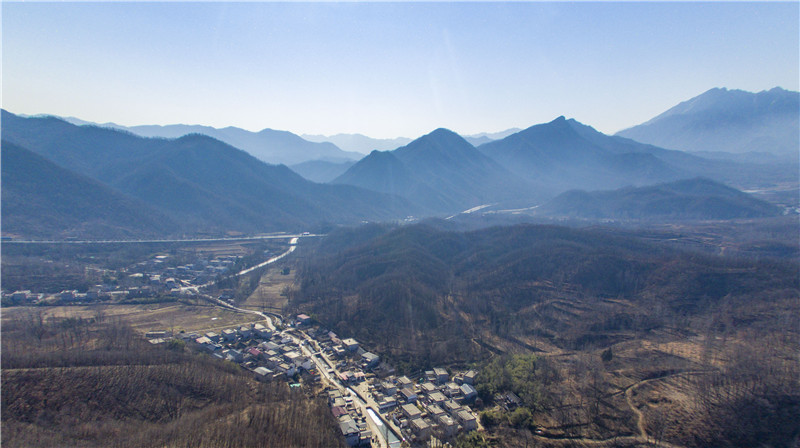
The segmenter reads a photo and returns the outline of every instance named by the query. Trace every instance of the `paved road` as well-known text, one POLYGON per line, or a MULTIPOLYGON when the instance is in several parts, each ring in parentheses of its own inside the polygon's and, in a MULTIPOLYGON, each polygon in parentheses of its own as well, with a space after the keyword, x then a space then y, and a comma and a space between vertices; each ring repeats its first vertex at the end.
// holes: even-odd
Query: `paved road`
POLYGON ((262 235, 242 237, 208 238, 182 239, 150 239, 128 240, 3 240, 2 244, 130 244, 153 243, 182 243, 205 242, 220 242, 241 241, 274 239, 295 239, 301 237, 316 237, 325 235, 309 234, 271 234, 269 235, 262 235))
MULTIPOLYGON (((303 354, 311 359, 315 364, 322 380, 326 383, 338 389, 345 397, 349 396, 353 399, 353 403, 360 409, 363 416, 367 417, 366 420, 368 426, 378 441, 378 447, 383 448, 388 448, 389 444, 381 430, 368 414, 369 405, 357 394, 349 388, 345 388, 338 380, 335 376, 339 373, 333 363, 321 352, 312 352, 311 348, 314 340, 304 332, 300 331, 302 338, 306 341, 306 345, 300 345, 303 354), (333 369, 333 379, 327 372, 328 369, 333 369)), ((294 339, 299 343, 296 338, 290 335, 294 339)))
MULTIPOLYGON (((273 316, 282 322, 283 318, 280 314, 274 313, 266 313, 237 307, 229 303, 209 295, 200 292, 200 290, 213 285, 216 281, 212 281, 202 285, 187 286, 179 288, 182 291, 191 291, 224 308, 239 312, 257 315, 261 317, 266 321, 269 328, 274 331, 275 327, 272 321, 273 316)), ((310 235, 302 235, 300 236, 293 236, 290 241, 290 248, 283 253, 255 266, 243 270, 232 275, 235 277, 245 275, 253 271, 282 259, 296 250, 297 244, 300 237, 310 235)))

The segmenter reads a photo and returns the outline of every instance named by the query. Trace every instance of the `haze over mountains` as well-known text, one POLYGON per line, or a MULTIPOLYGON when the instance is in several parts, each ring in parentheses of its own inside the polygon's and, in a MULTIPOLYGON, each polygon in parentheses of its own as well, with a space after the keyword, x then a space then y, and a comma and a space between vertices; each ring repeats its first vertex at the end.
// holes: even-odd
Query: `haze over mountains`
MULTIPOLYGON (((207 232, 211 233, 298 230, 311 226, 403 219, 408 216, 444 216, 488 205, 490 210, 541 208, 535 212, 591 219, 718 219, 773 215, 776 210, 755 202, 730 188, 777 192, 769 199, 782 206, 797 208, 798 161, 752 160, 750 156, 732 160, 724 154, 710 158, 642 143, 620 136, 609 136, 564 116, 523 130, 473 136, 473 141, 492 140, 476 147, 463 137, 441 128, 390 151, 374 151, 357 161, 332 143, 309 142, 293 134, 266 129, 256 134, 236 128, 219 129, 181 125, 114 129, 115 125, 77 126, 49 115, 25 118, 2 111, 3 146, 15 145, 9 154, 9 169, 19 163, 27 177, 12 173, 3 178, 4 231, 37 235, 89 234, 92 227, 104 235, 207 232), (266 164, 252 156, 255 147, 265 159, 304 160, 291 166, 306 179, 286 167, 266 164), (59 191, 72 193, 55 207, 50 196, 59 191), (116 208, 99 209, 105 201, 121 205, 115 218, 108 217, 116 208), (699 177, 707 179, 683 184, 669 183, 699 177), (163 136, 145 139, 133 131, 163 136), (238 142, 243 148, 223 142, 214 136, 238 142), (93 222, 87 210, 96 210, 99 221, 93 222), (76 205, 83 195, 95 203, 76 205), (692 194, 674 189, 691 184, 692 194), (69 188, 60 187, 65 179, 71 179, 69 188), (58 216, 81 209, 72 216, 58 216), (24 222, 33 224, 26 233, 24 222)), ((781 109, 786 117, 796 93, 779 90, 750 94, 717 89, 680 105, 662 117, 713 116, 724 103, 733 101, 725 129, 741 124, 742 129, 752 129, 751 124, 781 109), (755 109, 736 105, 755 103, 755 109)), ((797 133, 797 120, 775 120, 784 134, 797 133)))
POLYGON ((643 124, 621 131, 617 135, 672 149, 699 152, 707 151, 732 153, 765 152, 797 159, 800 148, 800 137, 798 130, 800 119, 800 93, 777 88, 756 93, 722 88, 714 88, 696 97, 681 103, 643 124))
POLYGON ((92 178, 64 169, 43 157, 14 144, 2 141, 2 224, 4 233, 25 235, 40 238, 61 234, 66 235, 88 233, 103 235, 112 238, 128 238, 132 236, 156 236, 174 233, 179 227, 172 219, 144 202, 126 195, 92 178))
MULTIPOLYGON (((352 151, 367 154, 375 150, 382 151, 394 150, 411 142, 412 138, 400 137, 392 139, 379 139, 373 138, 360 134, 338 134, 330 136, 306 134, 302 134, 302 138, 314 142, 330 142, 347 151, 352 151)), ((495 140, 503 138, 519 131, 519 128, 511 128, 504 131, 492 133, 483 132, 478 134, 461 136, 474 146, 477 146, 495 140)))
POLYGON ((437 212, 452 213, 485 203, 503 201, 525 197, 529 198, 536 194, 525 181, 517 177, 480 152, 459 135, 445 129, 439 129, 391 152, 374 151, 333 181, 334 184, 349 184, 376 191, 394 194, 407 198, 437 212))
MULTIPOLYGON (((312 142, 302 138, 290 132, 265 128, 257 133, 234 127, 216 128, 208 126, 179 124, 171 125, 147 125, 126 127, 112 123, 104 123, 96 126, 105 127, 128 131, 144 137, 178 138, 188 134, 204 134, 246 151, 255 157, 267 163, 292 165, 310 160, 324 160, 334 162, 342 162, 348 160, 358 160, 363 154, 342 150, 335 145, 328 142, 312 142)), ((93 123, 70 117, 63 120, 78 125, 96 125, 93 123)))
MULTIPOLYGON (((3 111, 2 130, 4 140, 35 152, 68 170, 94 179, 123 194, 144 202, 180 224, 181 231, 223 233, 228 231, 259 232, 274 230, 298 230, 320 224, 392 219, 415 213, 420 209, 403 199, 354 187, 316 184, 304 179, 286 167, 265 164, 243 151, 207 136, 195 134, 172 140, 143 138, 129 133, 107 128, 76 126, 55 118, 21 118, 3 111)), ((32 193, 48 194, 50 182, 59 182, 58 177, 36 171, 25 175, 42 183, 32 193)), ((92 197, 91 192, 75 192, 77 198, 92 197)), ((133 233, 140 231, 132 222, 129 230, 133 233)), ((3 188, 7 188, 8 179, 3 178, 3 188)), ((67 227, 64 232, 75 230, 67 227)))

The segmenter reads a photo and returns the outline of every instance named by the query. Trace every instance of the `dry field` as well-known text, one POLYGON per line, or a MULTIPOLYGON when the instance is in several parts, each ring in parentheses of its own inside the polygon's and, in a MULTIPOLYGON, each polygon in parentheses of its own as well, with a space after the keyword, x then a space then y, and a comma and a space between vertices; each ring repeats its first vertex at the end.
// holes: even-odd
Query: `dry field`
POLYGON ((44 314, 45 319, 79 317, 86 319, 97 317, 99 312, 107 319, 117 319, 131 326, 134 330, 143 334, 149 331, 164 330, 194 332, 218 330, 247 323, 254 322, 254 316, 250 314, 240 313, 209 305, 190 305, 179 303, 165 303, 163 304, 133 305, 104 305, 37 307, 16 307, 3 309, 2 319, 4 326, 9 320, 22 319, 25 313, 41 310, 44 314))
POLYGON ((241 308, 280 313, 286 307, 288 300, 286 293, 287 289, 291 289, 295 287, 295 275, 296 271, 293 267, 287 275, 282 274, 283 265, 278 265, 269 269, 261 278, 258 286, 252 294, 248 297, 246 301, 239 305, 241 308))

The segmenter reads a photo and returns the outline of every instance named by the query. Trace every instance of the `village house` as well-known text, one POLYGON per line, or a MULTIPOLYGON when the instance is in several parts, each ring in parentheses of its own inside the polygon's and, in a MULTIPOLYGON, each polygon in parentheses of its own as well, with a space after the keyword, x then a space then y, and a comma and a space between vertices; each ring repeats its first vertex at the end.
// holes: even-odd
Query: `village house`
POLYGON ((214 332, 209 332, 204 335, 213 342, 220 342, 221 338, 222 337, 218 334, 214 332))
POLYGON ((471 431, 477 428, 477 421, 474 415, 470 412, 464 409, 456 413, 456 417, 459 422, 466 431, 471 431))
POLYGON ((396 394, 397 390, 395 385, 388 381, 385 381, 381 383, 381 388, 383 391, 384 395, 388 396, 392 396, 396 394))
POLYGON ((370 352, 365 352, 362 356, 362 360, 365 364, 365 368, 370 368, 374 367, 378 365, 380 361, 380 357, 377 355, 370 352))
POLYGON ((406 376, 402 376, 398 378, 397 383, 399 389, 413 388, 413 382, 406 376))
POLYGON ((342 341, 342 345, 346 350, 351 351, 355 351, 359 348, 359 344, 355 339, 351 338, 347 338, 343 340, 342 341))
POLYGON ((429 415, 434 421, 438 421, 438 418, 443 415, 446 415, 446 412, 439 406, 435 404, 431 404, 426 407, 426 410, 429 415))
POLYGON ((339 418, 339 425, 343 435, 344 435, 345 439, 349 446, 356 446, 359 444, 360 434, 358 427, 352 417, 348 415, 344 415, 339 418))
POLYGON ((379 412, 384 412, 388 410, 397 406, 397 401, 392 397, 386 397, 379 402, 379 412))
POLYGON ((462 409, 462 406, 454 401, 450 400, 448 400, 442 404, 445 411, 449 414, 454 416, 454 415, 462 409))
POLYGON ((440 392, 437 391, 430 394, 429 395, 429 400, 433 403, 440 405, 446 401, 447 401, 447 398, 440 392))
POLYGON ((461 393, 461 391, 460 387, 457 383, 453 382, 448 382, 443 390, 443 393, 447 396, 453 398, 461 393))
POLYGON ((416 402, 418 398, 416 393, 410 388, 405 388, 407 389, 403 389, 399 392, 401 396, 406 403, 414 403, 416 402))
POLYGON ((273 380, 273 371, 265 367, 256 367, 253 371, 257 380, 266 382, 273 380))
POLYGON ((222 331, 222 335, 225 341, 232 341, 236 339, 236 331, 232 329, 225 329, 222 331))
POLYGON ((445 368, 434 368, 433 371, 436 378, 436 383, 439 384, 444 384, 449 380, 449 376, 445 368))
POLYGON ((434 384, 430 382, 423 382, 419 387, 422 393, 428 395, 429 395, 437 390, 434 384))
POLYGON ((268 339, 272 337, 272 331, 267 328, 261 324, 257 323, 254 326, 253 330, 259 338, 266 339, 268 339))
POLYGON ((413 420, 421 417, 421 412, 417 406, 413 404, 405 404, 401 406, 402 413, 410 420, 413 420))
POLYGON ((458 427, 456 422, 449 416, 445 414, 443 414, 437 417, 437 421, 439 425, 440 432, 444 438, 449 438, 456 434, 458 427))
POLYGON ((223 355, 229 360, 237 363, 241 363, 244 359, 244 356, 242 352, 238 350, 234 349, 226 349, 228 350, 223 350, 223 355))
POLYGON ((465 383, 461 385, 460 390, 463 395, 463 399, 465 403, 471 402, 473 400, 477 397, 477 391, 470 385, 465 383))
POLYGON ((252 331, 249 327, 245 326, 241 326, 238 330, 238 334, 244 339, 250 339, 252 335, 252 331))
POLYGON ((421 418, 418 418, 411 421, 411 428, 414 433, 419 441, 426 441, 430 438, 431 432, 431 426, 421 418))

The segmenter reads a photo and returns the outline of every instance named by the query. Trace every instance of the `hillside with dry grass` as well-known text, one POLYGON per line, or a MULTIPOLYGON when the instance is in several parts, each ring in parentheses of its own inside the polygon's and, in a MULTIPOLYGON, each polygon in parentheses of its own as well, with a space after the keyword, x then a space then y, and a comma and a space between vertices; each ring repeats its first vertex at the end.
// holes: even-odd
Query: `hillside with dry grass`
POLYGON ((796 446, 800 438, 800 369, 796 357, 800 339, 796 321, 800 308, 800 288, 797 262, 785 259, 720 256, 653 243, 647 235, 628 230, 567 228, 523 225, 462 232, 421 225, 395 228, 363 228, 328 236, 301 270, 299 288, 289 305, 309 313, 342 336, 357 338, 409 374, 438 365, 471 366, 480 371, 477 380, 483 422, 488 431, 461 446, 649 446, 676 447, 796 446), (512 391, 522 402, 510 406, 505 397, 512 391))
POLYGON ((289 388, 286 383, 265 384, 256 381, 236 365, 187 351, 179 341, 165 346, 152 346, 135 336, 132 330, 118 321, 75 318, 64 319, 48 318, 34 310, 16 320, 3 322, 2 395, 2 446, 7 447, 237 447, 270 446, 324 447, 343 446, 344 442, 325 404, 307 391, 289 388))

